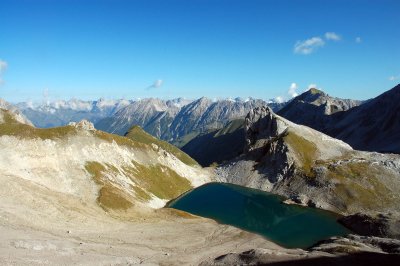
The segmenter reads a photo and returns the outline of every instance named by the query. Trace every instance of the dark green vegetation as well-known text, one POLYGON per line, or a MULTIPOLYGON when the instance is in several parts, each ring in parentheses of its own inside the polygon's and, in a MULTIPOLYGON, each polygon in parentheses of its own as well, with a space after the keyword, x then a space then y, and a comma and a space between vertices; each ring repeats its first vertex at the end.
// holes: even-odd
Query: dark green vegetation
POLYGON ((160 140, 145 132, 141 127, 137 126, 133 126, 124 136, 136 142, 141 143, 148 145, 154 144, 158 146, 177 157, 177 158, 183 162, 188 165, 198 165, 196 161, 194 160, 189 156, 178 148, 171 144, 167 142, 160 140))
POLYGON ((197 136, 184 146, 181 148, 183 150, 197 161, 203 166, 208 166, 213 163, 219 163, 234 158, 243 152, 245 144, 244 123, 244 119, 238 119, 230 122, 223 128, 209 133, 197 136))
POLYGON ((287 205, 282 203, 283 198, 270 193, 229 184, 212 183, 201 186, 173 201, 168 205, 170 207, 186 211, 193 214, 214 219, 219 222, 232 225, 246 230, 260 234, 273 241, 285 247, 292 248, 305 248, 310 246, 321 240, 334 236, 344 235, 349 231, 336 222, 337 216, 330 212, 311 208, 294 205, 287 205))
POLYGON ((201 134, 201 133, 197 131, 193 131, 183 136, 172 142, 172 144, 173 144, 178 147, 181 148, 187 144, 192 140, 194 139, 201 134))

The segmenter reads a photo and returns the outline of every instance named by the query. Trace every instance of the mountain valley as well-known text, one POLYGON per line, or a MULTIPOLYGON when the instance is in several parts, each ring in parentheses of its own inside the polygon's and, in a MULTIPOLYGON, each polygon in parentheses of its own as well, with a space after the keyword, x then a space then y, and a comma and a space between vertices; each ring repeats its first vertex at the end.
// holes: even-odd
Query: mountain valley
MULTIPOLYGON (((331 98, 324 93, 313 89, 299 96, 288 103, 275 106, 277 114, 264 101, 244 100, 213 102, 205 98, 188 102, 182 100, 166 101, 151 99, 109 105, 107 117, 99 118, 95 124, 86 120, 76 121, 67 115, 62 126, 46 128, 33 127, 28 115, 6 101, 1 101, 0 119, 0 175, 3 185, 0 189, 1 196, 0 229, 1 234, 0 257, 4 264, 54 264, 58 263, 96 265, 99 260, 104 264, 188 264, 217 265, 271 263, 328 258, 360 256, 366 252, 376 256, 400 253, 400 196, 400 155, 356 150, 345 142, 322 133, 335 131, 327 127, 334 121, 335 129, 353 119, 361 120, 361 110, 378 109, 377 104, 383 102, 384 116, 390 120, 397 121, 386 101, 395 102, 399 85, 382 96, 363 102, 331 98), (294 204, 331 211, 339 215, 341 223, 351 230, 352 234, 330 238, 305 249, 288 249, 258 235, 172 208, 163 208, 167 203, 202 185, 213 182, 224 182, 265 191, 286 197, 284 204, 294 204), (99 125, 117 133, 113 134, 99 129, 99 125), (183 145, 182 150, 170 143, 183 145)), ((385 138, 391 147, 397 147, 398 138, 386 137, 387 132, 396 132, 396 122, 390 122, 391 127, 376 134, 374 140, 385 138)), ((46 115, 33 118, 41 120, 40 124, 46 124, 46 115)), ((358 135, 368 131, 352 130, 358 135)), ((83 118, 87 118, 87 113, 82 113, 83 118)))

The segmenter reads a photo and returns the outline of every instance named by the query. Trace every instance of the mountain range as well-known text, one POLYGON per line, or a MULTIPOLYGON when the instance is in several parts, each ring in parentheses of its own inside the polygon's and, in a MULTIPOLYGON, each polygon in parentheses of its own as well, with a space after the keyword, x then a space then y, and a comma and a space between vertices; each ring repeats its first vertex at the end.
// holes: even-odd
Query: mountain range
POLYGON ((333 98, 321 91, 312 89, 302 94, 295 98, 277 113, 281 116, 293 122, 300 124, 305 125, 327 134, 332 137, 340 139, 351 145, 355 149, 367 151, 373 151, 390 153, 400 153, 400 144, 399 140, 400 132, 400 84, 390 90, 374 98, 364 102, 358 101, 333 98))
POLYGON ((181 98, 170 100, 164 100, 152 98, 131 101, 123 100, 113 100, 83 101, 75 99, 68 101, 57 101, 36 106, 26 103, 17 104, 23 114, 31 120, 35 126, 45 128, 65 125, 72 121, 76 122, 85 119, 94 123, 96 128, 111 133, 123 135, 134 125, 140 126, 147 132, 156 137, 172 143, 180 147, 199 134, 209 132, 225 125, 232 120, 243 118, 253 108, 258 106, 269 105, 275 110, 279 110, 285 104, 272 101, 266 101, 254 99, 243 99, 239 98, 214 101, 205 97, 196 100, 189 100, 181 98))
POLYGON ((52 102, 46 102, 42 104, 35 104, 28 102, 22 102, 15 105, 36 127, 45 128, 63 126, 71 122, 78 122, 84 119, 88 120, 94 123, 105 117, 110 116, 122 108, 130 104, 132 102, 128 100, 107 100, 101 99, 94 101, 85 101, 76 99, 72 99, 68 101, 61 100, 52 102))
MULTIPOLYGON (((333 137, 344 141, 354 148, 359 150, 392 153, 400 153, 400 142, 398 136, 400 136, 400 104, 400 84, 373 99, 365 101, 343 99, 332 97, 320 90, 313 88, 294 98, 277 111, 278 115, 292 122, 312 128, 333 137)), ((235 128, 230 124, 208 133, 199 135, 181 148, 204 166, 229 160, 242 153, 245 145, 244 119, 241 126, 239 121, 235 121, 235 128)))
POLYGON ((309 89, 309 90, 294 98, 283 108, 276 113, 295 123, 311 127, 319 131, 323 131, 328 126, 332 123, 331 119, 333 115, 350 110, 352 108, 360 105, 364 102, 356 100, 344 99, 329 96, 329 95, 324 92, 314 88, 309 89))

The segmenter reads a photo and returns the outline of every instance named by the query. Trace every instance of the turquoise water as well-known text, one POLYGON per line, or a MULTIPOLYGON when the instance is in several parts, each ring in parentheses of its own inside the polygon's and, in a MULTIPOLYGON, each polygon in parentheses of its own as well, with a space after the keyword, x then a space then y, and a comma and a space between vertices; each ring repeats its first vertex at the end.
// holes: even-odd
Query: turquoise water
POLYGON ((185 211, 196 215, 213 219, 220 223, 227 224, 252 232, 259 234, 284 247, 291 248, 306 248, 321 240, 334 236, 346 235, 349 231, 341 225, 336 222, 337 216, 333 213, 313 208, 283 204, 282 202, 283 198, 273 194, 258 190, 230 184, 218 183, 210 183, 197 188, 185 194, 169 203, 168 207, 185 211))

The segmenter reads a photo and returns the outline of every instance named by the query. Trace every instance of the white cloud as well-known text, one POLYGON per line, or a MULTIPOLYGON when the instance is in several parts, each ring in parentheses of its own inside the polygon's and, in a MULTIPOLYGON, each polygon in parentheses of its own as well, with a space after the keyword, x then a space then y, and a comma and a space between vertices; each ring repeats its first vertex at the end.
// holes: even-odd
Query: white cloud
POLYGON ((325 42, 319 37, 312 37, 312 38, 302 41, 297 41, 294 47, 294 53, 299 54, 307 55, 310 54, 320 47, 324 46, 325 44, 325 42))
POLYGON ((325 34, 325 38, 326 40, 339 41, 341 40, 341 36, 337 34, 334 32, 326 32, 325 34))
POLYGON ((289 86, 288 94, 291 95, 289 96, 293 98, 299 95, 298 94, 296 91, 298 89, 298 85, 296 83, 292 83, 290 87, 289 86))
POLYGON ((9 64, 5 61, 1 59, 0 60, 0 84, 1 86, 4 82, 3 78, 2 77, 3 72, 7 69, 8 65, 9 64))
POLYGON ((394 81, 400 79, 400 75, 396 76, 390 76, 389 79, 390 81, 394 81))
POLYGON ((157 79, 159 80, 154 81, 154 83, 148 87, 147 88, 147 89, 158 88, 159 88, 163 85, 164 81, 161 79, 157 79))
POLYGON ((326 32, 323 37, 317 36, 308 39, 303 41, 297 41, 294 46, 294 53, 299 54, 307 55, 312 53, 320 47, 322 47, 326 44, 325 40, 328 41, 338 41, 342 40, 342 37, 338 34, 334 32, 326 32))
POLYGON ((355 40, 356 43, 361 43, 362 41, 361 37, 356 37, 355 40))
POLYGON ((5 61, 1 59, 0 60, 0 74, 2 74, 6 69, 8 65, 9 64, 5 61))
POLYGON ((279 103, 283 103, 284 102, 284 98, 282 96, 278 96, 275 98, 275 102, 279 103))

